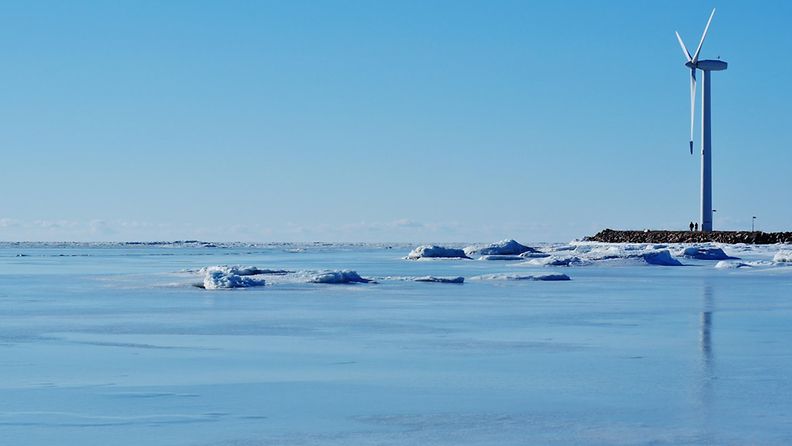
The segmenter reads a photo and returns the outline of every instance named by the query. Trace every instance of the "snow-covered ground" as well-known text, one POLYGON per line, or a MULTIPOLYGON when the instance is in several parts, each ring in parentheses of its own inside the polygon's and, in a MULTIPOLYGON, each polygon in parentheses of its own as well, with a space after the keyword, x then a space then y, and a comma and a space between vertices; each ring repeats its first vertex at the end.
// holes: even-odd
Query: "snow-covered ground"
POLYGON ((792 323, 792 246, 671 245, 525 244, 539 252, 475 254, 487 260, 453 259, 411 261, 404 258, 416 246, 343 244, 224 244, 189 242, 178 244, 0 244, 0 444, 49 445, 387 445, 746 444, 779 445, 792 443, 792 323), (461 282, 450 285, 423 281, 430 277, 461 282), (564 275, 572 280, 547 280, 564 275))

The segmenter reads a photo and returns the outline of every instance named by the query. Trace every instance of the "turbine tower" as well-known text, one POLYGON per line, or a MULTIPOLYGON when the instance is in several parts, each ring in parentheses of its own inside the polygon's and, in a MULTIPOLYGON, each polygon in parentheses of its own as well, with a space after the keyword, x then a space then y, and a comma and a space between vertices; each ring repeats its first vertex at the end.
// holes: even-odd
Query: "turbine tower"
POLYGON ((693 154, 693 139, 695 115, 696 87, 696 70, 701 70, 703 74, 702 97, 702 108, 701 183, 701 230, 705 232, 712 231, 713 213, 712 204, 711 153, 711 72, 727 70, 727 63, 720 60, 699 60, 700 52, 712 19, 715 13, 714 8, 705 27, 705 28, 695 53, 691 56, 678 32, 676 36, 686 59, 685 66, 690 69, 691 116, 690 141, 690 153, 693 154))

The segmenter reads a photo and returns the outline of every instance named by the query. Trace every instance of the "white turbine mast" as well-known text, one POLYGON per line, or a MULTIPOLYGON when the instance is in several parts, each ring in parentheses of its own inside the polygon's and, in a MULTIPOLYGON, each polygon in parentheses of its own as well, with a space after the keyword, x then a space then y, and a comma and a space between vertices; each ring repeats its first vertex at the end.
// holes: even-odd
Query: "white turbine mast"
POLYGON ((711 113, 710 106, 711 72, 724 70, 728 67, 726 62, 719 60, 700 60, 699 58, 704 41, 715 13, 714 8, 708 20, 695 53, 691 55, 677 31, 676 36, 686 60, 685 65, 690 71, 691 114, 690 119, 690 153, 693 154, 693 147, 695 116, 696 86, 696 71, 700 70, 704 73, 702 89, 702 137, 701 201, 701 230, 707 232, 712 231, 712 198, 711 175, 711 113))

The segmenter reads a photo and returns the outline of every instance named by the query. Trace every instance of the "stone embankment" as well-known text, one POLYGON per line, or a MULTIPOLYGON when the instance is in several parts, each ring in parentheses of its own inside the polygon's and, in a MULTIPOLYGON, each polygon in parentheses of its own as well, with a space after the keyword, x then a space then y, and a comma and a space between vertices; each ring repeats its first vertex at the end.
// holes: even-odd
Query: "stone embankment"
POLYGON ((591 241, 611 243, 694 243, 713 242, 734 244, 739 243, 758 244, 792 243, 792 232, 776 232, 768 233, 757 231, 722 231, 704 232, 682 231, 647 230, 642 231, 605 229, 593 236, 584 238, 585 241, 591 241))

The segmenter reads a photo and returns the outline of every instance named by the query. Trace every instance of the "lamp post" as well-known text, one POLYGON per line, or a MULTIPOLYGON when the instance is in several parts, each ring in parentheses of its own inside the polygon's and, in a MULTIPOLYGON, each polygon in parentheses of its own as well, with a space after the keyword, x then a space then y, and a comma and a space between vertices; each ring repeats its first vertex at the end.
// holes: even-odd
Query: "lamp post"
POLYGON ((716 209, 712 209, 713 216, 712 217, 712 227, 714 227, 714 215, 717 211, 716 209))
POLYGON ((752 216, 752 232, 755 232, 755 221, 757 217, 756 216, 752 216))

